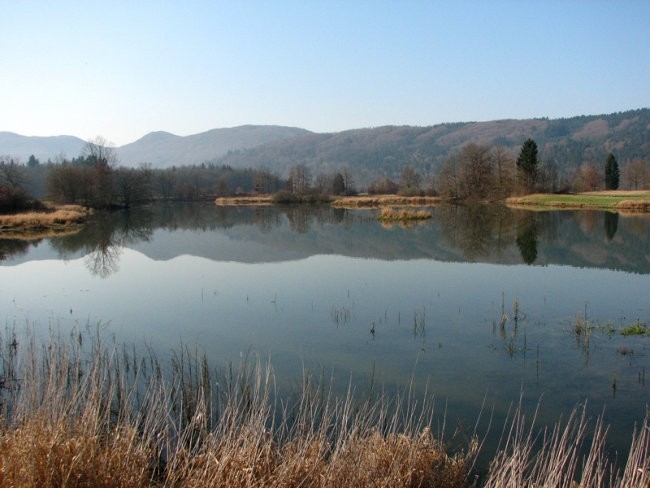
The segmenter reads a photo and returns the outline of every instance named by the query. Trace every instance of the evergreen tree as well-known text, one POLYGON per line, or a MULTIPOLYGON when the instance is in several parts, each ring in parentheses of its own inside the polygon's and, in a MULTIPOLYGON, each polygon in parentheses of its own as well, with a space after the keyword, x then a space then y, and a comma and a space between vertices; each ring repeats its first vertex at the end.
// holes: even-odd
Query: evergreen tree
POLYGON ((605 168, 605 186, 607 190, 615 190, 619 188, 620 173, 617 161, 613 154, 609 153, 607 157, 605 168))
POLYGON ((517 168, 527 190, 531 191, 534 187, 537 178, 538 170, 538 150, 537 145, 533 139, 529 138, 523 143, 519 156, 516 161, 517 168))

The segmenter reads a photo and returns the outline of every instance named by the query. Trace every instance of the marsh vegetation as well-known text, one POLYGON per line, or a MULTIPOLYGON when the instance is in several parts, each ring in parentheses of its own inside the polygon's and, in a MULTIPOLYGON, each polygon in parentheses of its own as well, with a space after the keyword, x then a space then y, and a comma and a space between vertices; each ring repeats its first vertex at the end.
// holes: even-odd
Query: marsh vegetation
MULTIPOLYGON (((41 343, 32 335, 18 336, 11 330, 2 335, 0 382, 0 482, 3 486, 46 487, 68 486, 141 487, 231 486, 236 487, 271 486, 341 486, 470 487, 479 480, 474 468, 481 442, 476 433, 452 450, 439 432, 432 431, 434 403, 427 397, 419 404, 407 388, 401 395, 380 395, 360 401, 351 389, 344 397, 337 397, 321 378, 305 375, 295 396, 277 392, 273 367, 252 358, 215 373, 199 350, 180 345, 167 365, 149 350, 117 343, 91 330, 62 336, 55 333, 41 343)), ((519 405, 503 427, 502 441, 479 482, 483 487, 544 486, 639 487, 648 481, 649 432, 648 417, 633 434, 628 460, 618 467, 606 454, 607 429, 602 420, 588 421, 585 408, 578 408, 548 431, 535 427, 535 414, 528 419, 519 405)))

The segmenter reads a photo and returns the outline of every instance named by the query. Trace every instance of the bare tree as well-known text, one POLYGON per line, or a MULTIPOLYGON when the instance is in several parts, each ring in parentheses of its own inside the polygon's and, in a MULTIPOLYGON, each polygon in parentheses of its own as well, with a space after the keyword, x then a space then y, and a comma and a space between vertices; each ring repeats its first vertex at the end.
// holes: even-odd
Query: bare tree
POLYGON ((406 195, 416 195, 419 191, 420 184, 421 180, 421 176, 415 169, 412 165, 408 165, 403 168, 400 178, 399 189, 399 193, 406 195))
POLYGON ((301 195, 307 194, 311 186, 311 173, 308 167, 303 164, 299 164, 291 168, 289 172, 289 179, 291 183, 291 188, 288 189, 294 194, 301 195))
POLYGON ((459 156, 461 168, 460 172, 464 188, 464 198, 481 199, 488 198, 494 189, 493 166, 492 159, 490 153, 490 147, 471 143, 463 147, 459 156))
POLYGON ((109 207, 113 204, 114 194, 114 189, 112 173, 117 163, 117 157, 111 143, 101 136, 97 137, 87 142, 83 150, 87 163, 94 168, 94 183, 92 205, 98 207, 109 207))
POLYGON ((646 186, 648 171, 647 169, 648 165, 648 161, 641 159, 636 159, 625 165, 622 172, 623 176, 628 188, 635 190, 642 189, 646 186))

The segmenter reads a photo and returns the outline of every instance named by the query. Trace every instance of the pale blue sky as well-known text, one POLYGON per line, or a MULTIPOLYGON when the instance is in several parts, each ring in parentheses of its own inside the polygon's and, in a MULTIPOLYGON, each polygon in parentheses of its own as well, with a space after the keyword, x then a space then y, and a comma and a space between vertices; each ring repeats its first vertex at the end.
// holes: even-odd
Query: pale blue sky
POLYGON ((100 135, 119 145, 133 141, 153 130, 164 130, 180 135, 245 124, 275 124, 296 126, 319 132, 392 124, 425 125, 448 122, 538 117, 566 117, 650 107, 650 0, 619 1, 308 1, 30 1, 0 0, 0 129, 27 135, 74 135, 86 139, 100 135))

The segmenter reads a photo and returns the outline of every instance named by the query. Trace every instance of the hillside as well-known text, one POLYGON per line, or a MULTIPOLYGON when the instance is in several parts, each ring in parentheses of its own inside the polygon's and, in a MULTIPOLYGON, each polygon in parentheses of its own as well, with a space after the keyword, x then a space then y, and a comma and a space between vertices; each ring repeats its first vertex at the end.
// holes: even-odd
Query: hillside
POLYGON ((266 166, 284 174, 294 164, 305 164, 317 172, 336 171, 347 164, 362 185, 377 176, 397 177, 406 164, 411 164, 424 174, 437 171, 446 159, 469 142, 504 146, 515 156, 525 138, 531 137, 537 142, 542 162, 553 161, 560 167, 577 166, 587 161, 602 162, 611 150, 622 164, 632 159, 650 157, 650 108, 605 115, 584 116, 562 119, 502 120, 498 121, 443 124, 428 127, 388 126, 369 129, 360 129, 328 134, 309 134, 282 141, 273 142, 243 151, 233 152, 215 161, 220 164, 226 164, 236 168, 266 166))

